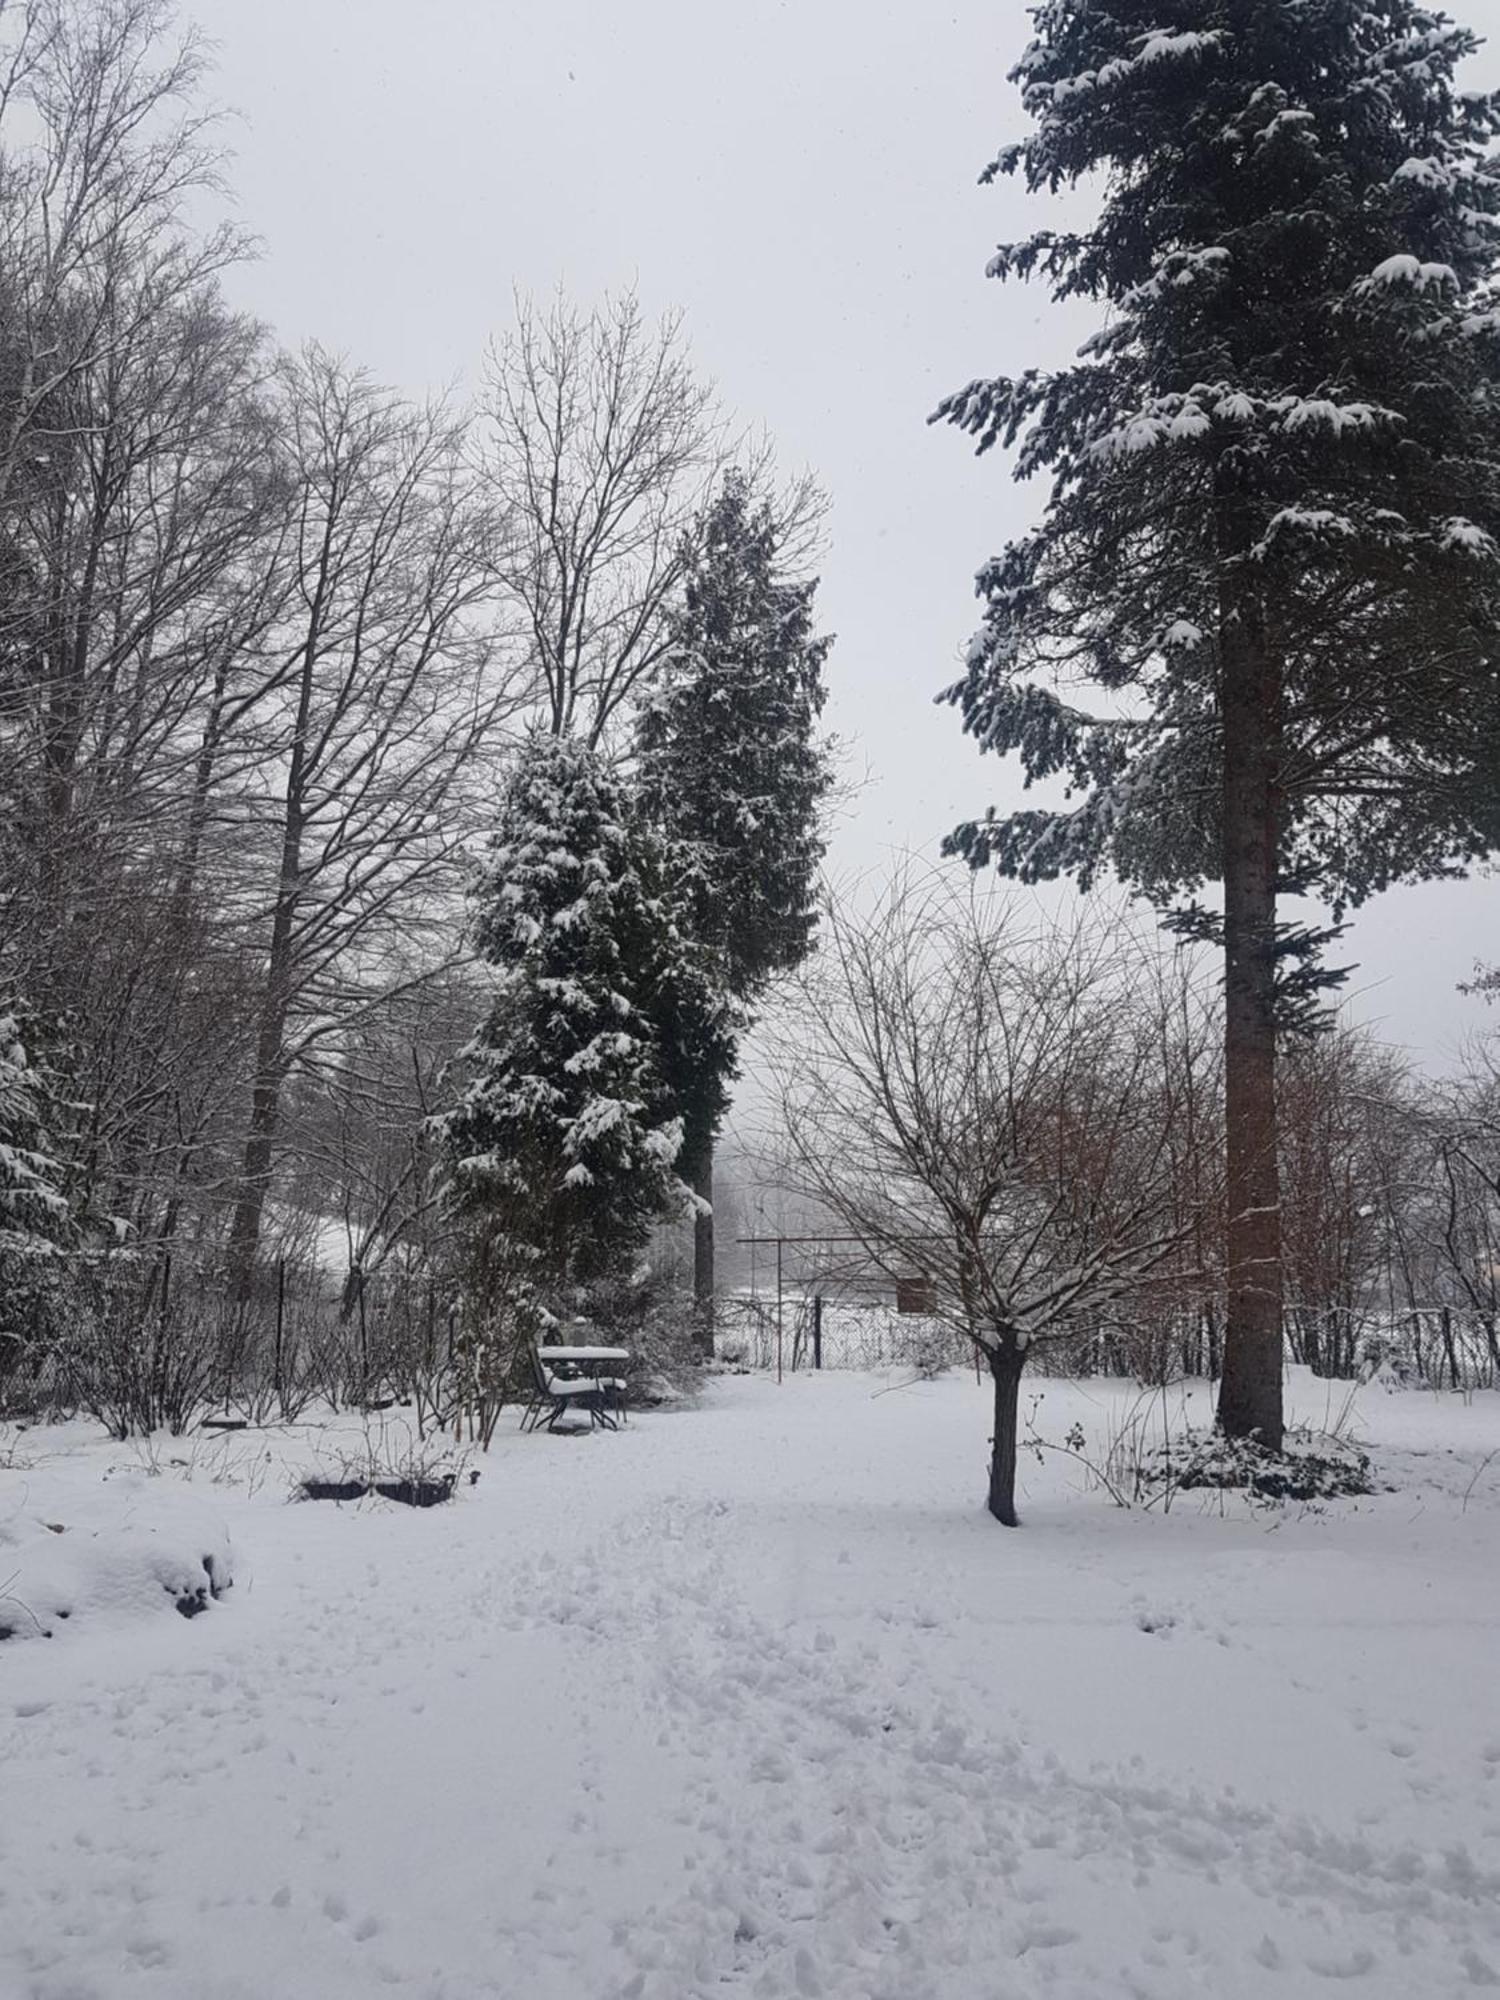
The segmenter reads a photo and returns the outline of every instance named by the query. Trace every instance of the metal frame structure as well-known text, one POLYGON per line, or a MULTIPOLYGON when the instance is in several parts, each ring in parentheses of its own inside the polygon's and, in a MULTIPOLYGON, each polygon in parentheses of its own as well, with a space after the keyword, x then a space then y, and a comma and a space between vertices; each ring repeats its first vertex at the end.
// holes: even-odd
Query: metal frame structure
MULTIPOLYGON (((869 1237, 847 1234, 820 1233, 791 1235, 754 1234, 735 1238, 736 1244, 752 1250, 752 1296, 758 1298, 754 1277, 753 1251, 758 1247, 774 1247, 776 1263, 776 1380, 783 1382, 784 1318, 784 1250, 788 1248, 856 1248, 862 1253, 861 1262, 869 1262, 875 1254, 869 1237)), ((823 1294, 815 1292, 814 1345, 814 1368, 821 1368, 821 1304, 823 1294)), ((910 1240, 940 1240, 941 1232, 932 1232, 928 1236, 915 1232, 910 1240)))

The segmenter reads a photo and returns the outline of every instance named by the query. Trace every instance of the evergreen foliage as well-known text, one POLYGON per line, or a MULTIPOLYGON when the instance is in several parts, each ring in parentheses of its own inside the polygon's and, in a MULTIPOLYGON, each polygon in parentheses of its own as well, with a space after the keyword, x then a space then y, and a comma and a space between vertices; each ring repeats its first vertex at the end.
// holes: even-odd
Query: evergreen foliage
POLYGON ((1351 904, 1395 879, 1459 867, 1500 840, 1495 758, 1500 717, 1500 301, 1495 290, 1500 182, 1488 145, 1500 129, 1500 96, 1460 96, 1451 79, 1476 38, 1407 0, 1158 7, 1136 0, 1104 10, 1059 0, 1036 11, 1037 36, 1014 73, 1038 130, 990 166, 1049 191, 1102 171, 1111 178, 1097 223, 1076 236, 1044 231, 995 254, 992 275, 1044 276, 1058 296, 1105 300, 1110 318, 1073 367, 969 385, 937 413, 980 440, 1020 445, 1017 472, 1053 474, 1045 519, 980 573, 986 620, 950 698, 983 748, 1020 754, 1029 781, 1061 775, 1081 804, 990 818, 955 835, 960 851, 1031 881, 1075 871, 1086 882, 1103 862, 1157 898, 1194 888, 1220 874, 1219 700, 1223 630, 1241 608, 1260 620, 1280 670, 1277 843, 1281 884, 1351 904), (1058 688, 1079 680, 1124 696, 1128 714, 1085 715, 1058 688))
POLYGON ((662 676, 639 721, 637 749, 642 811, 671 840, 693 934, 713 949, 728 990, 742 1001, 754 1000, 777 974, 796 967, 811 949, 817 868, 823 852, 819 813, 831 781, 829 752, 815 732, 825 697, 821 670, 833 640, 813 633, 814 580, 794 580, 781 572, 781 534, 772 505, 756 498, 746 475, 731 472, 708 509, 662 676))
POLYGON ((1224 918, 1179 912, 1184 928, 1215 931, 1226 947, 1231 1206, 1231 1325, 1221 1417, 1276 1446, 1281 1427, 1273 1085, 1275 1028, 1307 1024, 1325 932, 1291 930, 1278 919, 1277 896, 1301 891, 1347 907, 1394 881, 1455 872, 1500 844, 1500 305, 1496 284, 1500 97, 1460 94, 1453 77, 1476 38, 1409 0, 1194 0, 1194 5, 1052 0, 1034 11, 1035 37, 1013 74, 1036 129, 989 167, 1045 192, 1104 175, 1098 219, 1078 234, 1044 230, 995 254, 992 275, 1043 278, 1056 296, 1100 300, 1109 316, 1073 366, 969 385, 935 413, 979 439, 1018 447, 1017 473, 1052 475, 1043 520, 980 572, 985 619, 951 699, 982 748, 1019 755, 1028 781, 1062 780, 1070 803, 987 817, 957 829, 951 848, 1027 881, 1074 873, 1085 886, 1105 864, 1164 907, 1222 879, 1224 918), (1243 1401, 1235 1376, 1237 1261, 1242 1304, 1254 1292, 1259 1389, 1243 1401), (1090 712, 1073 695, 1081 683, 1103 696, 1090 712))
POLYGON ((636 742, 640 812, 663 839, 685 930, 705 953, 724 1000, 720 1011, 705 1010, 697 990, 663 989, 663 1030, 684 1122, 683 1172, 700 1200, 695 1241, 695 1291, 704 1310, 704 1345, 711 1345, 713 1156, 749 1008, 776 976, 798 966, 813 946, 817 868, 823 852, 820 811, 831 782, 830 748, 816 734, 825 695, 821 671, 832 641, 813 632, 814 581, 785 574, 783 525, 743 472, 731 472, 706 510, 661 677, 639 719, 636 742))
POLYGON ((683 1199, 673 1168, 682 1134, 654 1016, 659 993, 691 974, 625 791, 599 755, 573 740, 535 732, 525 742, 510 780, 477 898, 476 941, 500 974, 491 1013, 467 1050, 472 1080, 446 1126, 453 1203, 507 1248, 486 1250, 487 1262, 513 1268, 519 1256, 536 1282, 584 1281, 616 1270, 641 1248, 652 1224, 683 1199))
POLYGON ((0 1003, 0 1407, 18 1370, 25 1376, 27 1356, 41 1357, 57 1340, 61 1273, 60 1254, 76 1241, 78 1233, 68 1196, 68 1168, 60 1125, 67 1114, 51 1046, 60 1036, 21 1002, 0 1003))
POLYGON ((53 1079, 33 1053, 38 1025, 21 1005, 0 1006, 0 1264, 8 1266, 12 1260, 52 1256, 70 1234, 70 1212, 65 1190, 66 1169, 49 1132, 53 1079))

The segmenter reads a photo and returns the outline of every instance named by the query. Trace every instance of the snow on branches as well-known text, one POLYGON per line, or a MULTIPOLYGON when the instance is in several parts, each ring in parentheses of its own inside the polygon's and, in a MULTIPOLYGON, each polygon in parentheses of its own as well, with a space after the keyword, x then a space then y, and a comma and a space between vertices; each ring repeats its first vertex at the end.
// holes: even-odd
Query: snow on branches
POLYGON ((653 1222, 684 1202, 673 1168, 682 1129, 665 1080, 653 1005, 660 986, 687 977, 680 940, 624 789, 597 751, 538 731, 525 740, 512 773, 476 899, 476 942, 498 973, 491 1012, 465 1052, 470 1078, 463 1100, 444 1123, 455 1207, 525 1250, 538 1276, 555 1279, 596 1276, 639 1250, 653 1222))

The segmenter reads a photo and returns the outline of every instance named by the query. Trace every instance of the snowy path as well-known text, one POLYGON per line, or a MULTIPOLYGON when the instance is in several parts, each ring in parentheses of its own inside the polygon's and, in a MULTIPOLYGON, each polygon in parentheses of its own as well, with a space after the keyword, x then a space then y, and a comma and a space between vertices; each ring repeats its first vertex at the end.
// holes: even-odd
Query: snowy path
MULTIPOLYGON (((174 1618, 0 1650, 0 1997, 17 2000, 357 2000, 386 1991, 428 2000, 733 2000, 1040 2000, 1456 1995, 1500 1983, 1500 1719, 1493 1716, 1500 1508, 1458 1500, 1500 1412, 1444 1406, 1465 1437, 1431 1483, 1346 1516, 1283 1520, 1120 1516, 1048 1468, 1019 1537, 993 1528, 971 1505, 983 1454, 983 1405, 959 1381, 872 1401, 867 1382, 728 1383, 708 1410, 640 1422, 620 1438, 503 1440, 475 1493, 434 1514, 281 1506, 279 1493, 208 1489, 241 1554, 236 1592, 191 1625, 174 1618)), ((1430 1424, 1402 1398, 1374 1419, 1430 1424)), ((66 1478, 101 1460, 93 1445, 63 1461, 66 1478)))

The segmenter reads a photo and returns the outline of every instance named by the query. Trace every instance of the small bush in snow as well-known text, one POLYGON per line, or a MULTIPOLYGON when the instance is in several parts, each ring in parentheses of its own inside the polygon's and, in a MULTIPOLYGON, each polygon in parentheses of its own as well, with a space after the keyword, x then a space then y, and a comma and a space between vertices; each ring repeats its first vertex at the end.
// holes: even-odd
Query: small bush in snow
POLYGON ((1326 1435, 1305 1444, 1289 1441, 1281 1452, 1268 1451, 1252 1440, 1228 1438, 1217 1432, 1189 1432, 1180 1440, 1155 1447, 1139 1464, 1139 1485, 1144 1493, 1208 1489, 1245 1491, 1253 1499, 1313 1501, 1367 1495, 1376 1491, 1369 1456, 1346 1440, 1326 1435))

